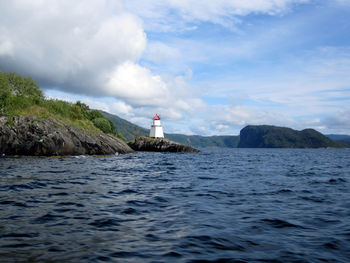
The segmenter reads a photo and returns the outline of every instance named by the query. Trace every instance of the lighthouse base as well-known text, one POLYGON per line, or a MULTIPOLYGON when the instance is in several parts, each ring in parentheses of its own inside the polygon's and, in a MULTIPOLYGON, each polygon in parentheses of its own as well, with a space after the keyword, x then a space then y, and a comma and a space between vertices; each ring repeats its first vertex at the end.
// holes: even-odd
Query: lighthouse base
POLYGON ((151 138, 143 136, 137 136, 134 141, 129 142, 128 144, 133 150, 138 151, 164 152, 175 152, 192 153, 199 152, 199 151, 189 146, 177 143, 164 138, 151 138))
POLYGON ((151 128, 150 133, 150 137, 155 138, 164 138, 164 135, 162 126, 154 125, 152 125, 151 128))

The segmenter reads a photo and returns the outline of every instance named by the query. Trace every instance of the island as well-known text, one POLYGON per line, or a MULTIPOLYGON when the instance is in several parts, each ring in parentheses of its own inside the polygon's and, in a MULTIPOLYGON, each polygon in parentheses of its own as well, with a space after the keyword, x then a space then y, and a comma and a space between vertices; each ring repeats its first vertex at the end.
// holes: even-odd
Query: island
POLYGON ((290 128, 267 125, 250 125, 243 128, 240 132, 240 140, 237 148, 335 148, 344 147, 344 145, 338 142, 334 141, 317 131, 313 129, 305 129, 301 131, 294 130, 290 128))
POLYGON ((153 138, 146 136, 137 136, 134 140, 128 143, 128 144, 133 150, 138 151, 144 151, 165 152, 174 152, 195 153, 200 151, 190 146, 189 146, 175 142, 165 138, 153 138))

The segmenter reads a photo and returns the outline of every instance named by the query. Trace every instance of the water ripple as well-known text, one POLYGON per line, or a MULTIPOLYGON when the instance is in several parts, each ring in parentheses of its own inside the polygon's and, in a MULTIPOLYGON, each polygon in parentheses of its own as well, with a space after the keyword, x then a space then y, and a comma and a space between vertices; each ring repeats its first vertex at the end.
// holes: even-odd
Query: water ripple
POLYGON ((350 151, 339 149, 204 149, 200 154, 179 154, 142 152, 108 157, 48 158, 0 158, 0 262, 236 262, 348 262, 350 257, 350 190, 350 151))

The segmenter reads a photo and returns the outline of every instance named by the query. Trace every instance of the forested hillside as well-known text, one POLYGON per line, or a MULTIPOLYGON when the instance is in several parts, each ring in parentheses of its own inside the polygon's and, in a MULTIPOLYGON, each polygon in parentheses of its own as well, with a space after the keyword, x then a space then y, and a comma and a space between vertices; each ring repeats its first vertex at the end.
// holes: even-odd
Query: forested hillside
POLYGON ((336 142, 330 139, 324 135, 312 129, 306 129, 301 131, 297 131, 290 128, 273 126, 267 125, 260 125, 256 126, 250 125, 242 129, 240 133, 240 141, 237 147, 244 148, 316 148, 339 147, 345 147, 340 143, 336 142))

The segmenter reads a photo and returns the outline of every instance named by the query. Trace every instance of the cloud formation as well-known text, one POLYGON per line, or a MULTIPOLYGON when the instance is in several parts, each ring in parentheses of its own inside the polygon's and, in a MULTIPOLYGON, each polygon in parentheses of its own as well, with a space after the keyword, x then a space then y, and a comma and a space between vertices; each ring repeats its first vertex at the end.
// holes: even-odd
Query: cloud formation
POLYGON ((1 66, 3 70, 12 70, 32 76, 48 86, 55 87, 65 91, 98 95, 103 91, 103 84, 110 72, 116 66, 126 62, 138 60, 146 48, 146 36, 143 30, 141 21, 133 15, 123 11, 120 1, 101 1, 93 0, 76 2, 66 1, 24 1, 17 0, 8 2, 0 2, 0 52, 1 66))
POLYGON ((124 101, 119 103, 124 112, 133 111, 131 107, 157 107, 160 111, 170 112, 170 118, 181 118, 182 112, 191 110, 190 103, 199 99, 192 97, 191 89, 186 83, 185 76, 165 77, 155 74, 149 69, 141 65, 139 61, 147 46, 147 40, 142 21, 136 16, 124 9, 122 1, 95 0, 81 1, 33 1, 15 0, 0 3, 0 68, 5 71, 12 71, 31 76, 40 82, 44 88, 61 90, 65 92, 97 97, 110 96, 124 101))
POLYGON ((112 96, 117 96, 133 102, 137 105, 162 105, 163 101, 167 101, 169 95, 168 93, 169 91, 166 85, 160 76, 155 76, 147 69, 129 61, 125 62, 125 63, 118 65, 114 72, 112 72, 111 76, 106 86, 108 94, 112 96))
POLYGON ((248 1, 234 0, 201 0, 200 2, 196 0, 189 0, 185 1, 179 0, 146 0, 142 1, 134 0, 129 0, 124 3, 126 8, 141 17, 146 21, 146 30, 163 31, 191 30, 194 27, 187 25, 190 23, 209 22, 222 25, 226 27, 233 27, 241 22, 240 17, 252 14, 266 14, 271 15, 282 14, 286 12, 295 4, 311 2, 308 0, 252 0, 248 1))
POLYGON ((350 108, 348 108, 340 110, 333 114, 330 114, 323 119, 320 125, 324 125, 326 127, 333 127, 334 131, 338 133, 348 133, 350 129, 350 108))
POLYGON ((347 36, 349 8, 348 1, 280 0, 253 0, 249 1, 223 0, 184 1, 176 0, 102 0, 70 1, 66 0, 38 1, 13 0, 0 2, 0 70, 12 71, 31 76, 38 81, 48 94, 58 98, 62 95, 69 100, 79 99, 91 106, 111 112, 148 127, 150 117, 156 112, 160 113, 174 132, 210 134, 236 134, 245 124, 274 124, 296 128, 313 127, 323 130, 333 128, 345 129, 349 119, 341 117, 348 114, 344 109, 350 100, 349 90, 350 50, 347 36), (183 119, 191 118, 190 124, 183 119), (65 93, 59 94, 54 91, 60 90, 65 93))

